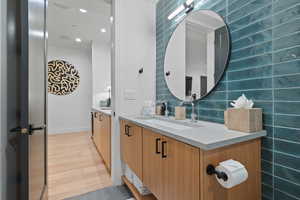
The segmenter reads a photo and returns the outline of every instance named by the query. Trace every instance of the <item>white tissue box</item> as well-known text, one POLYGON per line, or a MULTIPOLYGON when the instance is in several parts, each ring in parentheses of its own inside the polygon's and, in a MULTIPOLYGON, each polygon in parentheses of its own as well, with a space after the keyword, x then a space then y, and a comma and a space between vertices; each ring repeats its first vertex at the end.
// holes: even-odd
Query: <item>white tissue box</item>
POLYGON ((225 127, 226 125, 228 129, 233 130, 244 132, 248 132, 248 133, 261 131, 263 130, 262 115, 262 109, 258 108, 244 109, 246 108, 228 108, 224 113, 225 127))

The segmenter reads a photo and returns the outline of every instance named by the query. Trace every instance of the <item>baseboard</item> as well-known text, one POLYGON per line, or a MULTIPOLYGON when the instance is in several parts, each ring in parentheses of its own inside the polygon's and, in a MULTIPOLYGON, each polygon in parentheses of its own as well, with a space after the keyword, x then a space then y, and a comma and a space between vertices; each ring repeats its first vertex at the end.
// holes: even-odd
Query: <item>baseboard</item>
POLYGON ((91 128, 89 127, 85 127, 81 128, 73 128, 57 129, 49 129, 48 132, 49 135, 56 134, 74 133, 78 132, 91 131, 91 128))

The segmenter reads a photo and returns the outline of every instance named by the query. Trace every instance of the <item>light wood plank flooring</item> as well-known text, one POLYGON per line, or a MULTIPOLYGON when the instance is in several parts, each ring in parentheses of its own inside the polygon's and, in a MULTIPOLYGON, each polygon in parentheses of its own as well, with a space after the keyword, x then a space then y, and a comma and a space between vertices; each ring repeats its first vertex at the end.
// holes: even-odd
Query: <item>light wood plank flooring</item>
POLYGON ((81 132, 79 133, 71 133, 65 134, 49 135, 48 140, 48 169, 49 191, 49 200, 59 200, 97 190, 112 185, 110 177, 95 147, 93 142, 90 138, 91 134, 87 132, 81 132))

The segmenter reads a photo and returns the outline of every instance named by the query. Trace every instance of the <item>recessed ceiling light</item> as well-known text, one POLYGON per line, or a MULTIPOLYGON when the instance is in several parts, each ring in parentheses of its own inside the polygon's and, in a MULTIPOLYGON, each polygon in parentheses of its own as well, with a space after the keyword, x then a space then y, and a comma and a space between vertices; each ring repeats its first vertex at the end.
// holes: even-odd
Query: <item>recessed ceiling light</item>
POLYGON ((112 15, 110 18, 110 22, 113 23, 114 19, 112 15))
POLYGON ((87 10, 83 9, 79 9, 79 11, 83 13, 87 13, 87 10))
POLYGON ((102 33, 105 33, 106 31, 105 27, 104 29, 103 27, 101 30, 102 33))
POLYGON ((83 41, 79 38, 76 38, 75 41, 77 42, 81 42, 83 41))

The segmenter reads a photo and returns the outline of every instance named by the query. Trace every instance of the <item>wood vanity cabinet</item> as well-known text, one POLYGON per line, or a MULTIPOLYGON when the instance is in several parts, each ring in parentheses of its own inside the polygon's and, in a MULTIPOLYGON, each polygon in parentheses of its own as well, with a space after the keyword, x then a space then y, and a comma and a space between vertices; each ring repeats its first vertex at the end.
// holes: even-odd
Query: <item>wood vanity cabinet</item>
POLYGON ((204 150, 162 135, 146 128, 143 128, 125 121, 121 121, 121 148, 123 161, 139 176, 143 183, 155 196, 159 200, 242 200, 261 200, 261 139, 255 139, 211 150, 204 150), (248 179, 244 182, 230 189, 225 189, 219 184, 214 175, 208 175, 206 170, 208 165, 217 166, 219 163, 229 159, 237 160, 242 163, 246 168, 248 172, 248 179))
POLYGON ((126 121, 121 120, 121 125, 121 155, 123 160, 138 177, 142 180, 142 128, 126 121))
POLYGON ((97 113, 95 117, 94 118, 94 132, 93 139, 97 149, 105 164, 109 172, 111 169, 111 117, 102 113, 97 113))
POLYGON ((99 152, 100 144, 100 122, 99 117, 100 113, 96 112, 94 113, 93 124, 94 128, 92 129, 94 129, 93 136, 93 140, 96 147, 99 152))
POLYGON ((199 191, 200 185, 199 179, 200 167, 200 151, 199 149, 175 140, 158 134, 146 129, 143 129, 143 182, 158 199, 165 200, 181 200, 185 199, 194 200, 200 200, 200 195, 199 191))

